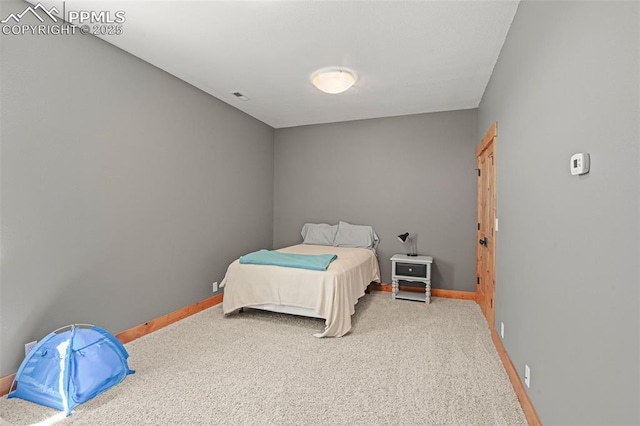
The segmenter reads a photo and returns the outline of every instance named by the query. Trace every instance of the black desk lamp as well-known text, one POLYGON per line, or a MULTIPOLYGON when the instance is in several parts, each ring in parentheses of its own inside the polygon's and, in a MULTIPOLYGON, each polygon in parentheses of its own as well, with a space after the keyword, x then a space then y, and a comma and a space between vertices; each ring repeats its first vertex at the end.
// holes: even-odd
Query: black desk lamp
POLYGON ((398 240, 404 244, 408 244, 409 246, 409 252, 406 256, 417 256, 417 253, 413 250, 413 246, 411 243, 412 240, 409 233, 405 231, 405 233, 397 236, 398 240))

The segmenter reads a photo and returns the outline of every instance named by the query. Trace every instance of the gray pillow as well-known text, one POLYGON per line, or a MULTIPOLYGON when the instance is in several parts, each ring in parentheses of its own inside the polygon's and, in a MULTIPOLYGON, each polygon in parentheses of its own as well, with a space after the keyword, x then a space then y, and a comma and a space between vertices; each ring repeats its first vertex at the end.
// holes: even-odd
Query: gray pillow
POLYGON ((355 225, 340 221, 338 227, 338 231, 334 240, 334 245, 341 247, 355 247, 373 249, 377 247, 379 240, 377 235, 371 226, 355 225))
POLYGON ((332 246, 338 229, 338 225, 304 223, 301 233, 303 240, 303 244, 323 245, 332 246))

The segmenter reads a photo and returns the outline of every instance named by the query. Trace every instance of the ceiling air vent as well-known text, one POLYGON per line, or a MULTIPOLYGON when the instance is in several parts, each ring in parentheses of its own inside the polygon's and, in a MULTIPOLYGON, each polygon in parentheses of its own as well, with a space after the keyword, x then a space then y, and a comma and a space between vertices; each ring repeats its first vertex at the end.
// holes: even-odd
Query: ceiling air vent
POLYGON ((249 98, 240 92, 233 92, 232 94, 237 98, 240 100, 245 101, 247 101, 251 99, 249 98))

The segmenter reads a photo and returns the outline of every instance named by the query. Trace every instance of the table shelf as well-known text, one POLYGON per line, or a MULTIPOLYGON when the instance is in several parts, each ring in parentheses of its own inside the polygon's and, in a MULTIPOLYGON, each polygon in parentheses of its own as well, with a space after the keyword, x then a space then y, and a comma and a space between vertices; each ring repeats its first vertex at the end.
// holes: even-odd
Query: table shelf
POLYGON ((421 292, 416 292, 403 290, 399 290, 395 295, 395 299, 401 299, 419 301, 424 302, 426 301, 426 297, 425 293, 421 292))

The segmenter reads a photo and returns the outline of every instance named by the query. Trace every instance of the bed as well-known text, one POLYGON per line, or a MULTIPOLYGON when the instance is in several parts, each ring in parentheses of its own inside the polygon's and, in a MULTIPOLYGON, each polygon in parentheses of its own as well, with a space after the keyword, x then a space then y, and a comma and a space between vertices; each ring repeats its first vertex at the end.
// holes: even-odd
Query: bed
POLYGON ((284 313, 325 319, 325 328, 321 333, 313 334, 317 337, 341 337, 351 330, 351 318, 359 298, 363 296, 368 285, 372 282, 379 282, 380 276, 379 267, 375 250, 371 248, 334 246, 330 245, 308 244, 317 240, 306 238, 305 243, 277 250, 278 252, 308 255, 335 254, 337 257, 325 271, 321 271, 266 265, 241 264, 239 259, 233 262, 229 267, 221 285, 224 289, 223 312, 227 315, 243 308, 252 308, 284 313))

